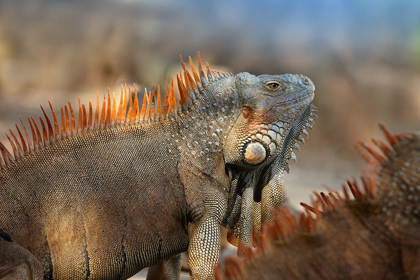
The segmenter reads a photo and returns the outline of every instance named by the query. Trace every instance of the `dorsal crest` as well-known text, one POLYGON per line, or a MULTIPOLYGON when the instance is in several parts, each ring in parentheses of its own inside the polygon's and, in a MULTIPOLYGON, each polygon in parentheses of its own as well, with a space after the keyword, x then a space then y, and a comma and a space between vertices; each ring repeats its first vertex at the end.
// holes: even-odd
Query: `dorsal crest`
POLYGON ((39 125, 34 118, 28 118, 30 134, 21 118, 21 128, 16 124, 17 135, 10 129, 6 135, 12 149, 12 154, 0 141, 0 168, 4 168, 13 162, 34 151, 50 144, 76 135, 80 135, 89 131, 124 125, 130 125, 157 122, 176 117, 183 112, 188 111, 206 87, 212 82, 231 75, 211 69, 206 61, 204 70, 199 51, 197 52, 198 72, 189 56, 190 72, 180 56, 183 71, 176 75, 176 88, 173 77, 168 85, 163 104, 161 102, 161 86, 153 86, 151 90, 145 90, 141 106, 138 99, 137 89, 134 85, 134 98, 132 95, 131 86, 121 85, 121 91, 118 106, 115 93, 111 94, 108 87, 108 94, 104 96, 101 103, 99 93, 97 93, 95 109, 90 101, 87 105, 81 103, 80 97, 78 101, 78 107, 74 110, 70 102, 60 108, 61 126, 58 117, 51 103, 49 102, 52 118, 49 117, 42 106, 43 117, 39 117, 39 125), (75 114, 79 114, 77 120, 75 114))

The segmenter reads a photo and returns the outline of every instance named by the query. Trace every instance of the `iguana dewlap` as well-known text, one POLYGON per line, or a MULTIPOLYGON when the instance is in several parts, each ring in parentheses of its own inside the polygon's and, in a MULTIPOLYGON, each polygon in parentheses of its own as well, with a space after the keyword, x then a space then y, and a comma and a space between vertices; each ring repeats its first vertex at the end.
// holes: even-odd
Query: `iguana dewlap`
POLYGON ((261 230, 261 222, 272 220, 271 211, 282 203, 282 184, 283 174, 301 133, 307 134, 305 126, 312 127, 314 84, 303 75, 263 75, 257 77, 247 73, 234 75, 203 68, 198 54, 198 72, 194 68, 190 58, 191 71, 182 63, 185 70, 176 77, 177 92, 173 81, 169 84, 162 107, 159 87, 144 94, 143 104, 139 107, 137 92, 132 99, 130 90, 122 87, 120 102, 116 102, 115 95, 105 96, 101 107, 98 98, 95 111, 91 103, 85 106, 79 102, 77 122, 71 103, 61 108, 60 119, 51 105, 51 117, 45 113, 38 123, 30 117, 28 124, 8 133, 13 155, 0 143, 0 251, 13 253, 0 255, 0 276, 23 277, 37 279, 42 266, 44 279, 126 279, 145 267, 151 266, 148 278, 177 279, 179 274, 180 253, 188 250, 192 279, 211 279, 220 255, 220 224, 228 227, 230 241, 241 245, 251 245, 251 235, 261 230))

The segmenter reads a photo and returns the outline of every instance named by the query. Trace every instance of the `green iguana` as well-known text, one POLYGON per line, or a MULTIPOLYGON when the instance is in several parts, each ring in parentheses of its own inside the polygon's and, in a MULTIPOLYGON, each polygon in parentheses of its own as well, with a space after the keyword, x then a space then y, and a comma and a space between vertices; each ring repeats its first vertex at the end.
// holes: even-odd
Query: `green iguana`
POLYGON ((220 256, 220 224, 229 228, 230 241, 244 248, 251 243, 251 235, 261 230, 261 222, 272 221, 272 210, 282 203, 282 179, 290 158, 296 158, 291 149, 299 147, 296 143, 306 131, 305 126, 312 128, 314 85, 307 77, 300 75, 262 75, 257 77, 247 73, 235 75, 212 70, 207 63, 204 69, 198 52, 198 72, 189 58, 191 70, 181 61, 184 70, 176 77, 178 91, 174 90, 174 81, 170 82, 162 107, 159 87, 144 94, 143 104, 140 109, 137 94, 132 98, 130 89, 121 87, 121 97, 118 107, 114 95, 105 96, 101 109, 98 96, 95 110, 79 102, 77 122, 71 103, 61 108, 61 125, 51 104, 51 117, 42 109, 44 116, 38 123, 32 118, 28 118, 31 136, 24 124, 7 134, 13 151, 13 155, 0 143, 0 171, 0 276, 12 278, 46 279, 126 279, 145 267, 149 267, 148 279, 173 279, 179 277, 180 253, 188 250, 192 279, 211 279, 220 256))
POLYGON ((370 153, 362 153, 362 157, 368 162, 370 171, 362 175, 363 191, 356 181, 348 181, 347 186, 343 186, 344 198, 339 192, 316 193, 317 199, 311 206, 303 203, 307 214, 301 214, 299 222, 285 209, 278 209, 274 226, 263 226, 266 234, 258 238, 258 252, 250 251, 250 259, 242 260, 231 257, 225 261, 225 274, 219 269, 217 273, 219 279, 420 279, 420 134, 409 134, 393 135, 382 125, 380 125, 391 146, 377 140, 373 142, 380 148, 380 152, 363 142, 359 143, 370 153), (350 200, 350 191, 356 199, 350 200))

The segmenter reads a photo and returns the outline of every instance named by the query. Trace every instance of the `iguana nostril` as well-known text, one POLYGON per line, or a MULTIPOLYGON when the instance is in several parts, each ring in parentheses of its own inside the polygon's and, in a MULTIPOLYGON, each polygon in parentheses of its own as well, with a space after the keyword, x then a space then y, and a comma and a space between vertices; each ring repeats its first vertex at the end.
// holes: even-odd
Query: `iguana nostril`
POLYGON ((266 157, 266 150, 264 146, 261 143, 257 142, 251 142, 246 146, 245 151, 245 160, 248 164, 252 165, 256 165, 264 161, 266 157))

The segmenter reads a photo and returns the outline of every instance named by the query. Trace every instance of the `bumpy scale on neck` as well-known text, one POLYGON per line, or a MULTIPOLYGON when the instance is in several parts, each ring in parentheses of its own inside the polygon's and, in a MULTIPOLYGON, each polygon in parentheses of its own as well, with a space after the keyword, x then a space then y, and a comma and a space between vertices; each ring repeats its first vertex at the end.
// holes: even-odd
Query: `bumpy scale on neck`
POLYGON ((228 133, 239 113, 238 104, 238 97, 235 88, 235 81, 234 77, 229 75, 217 77, 213 77, 209 75, 209 84, 205 84, 203 88, 199 99, 196 100, 189 111, 182 115, 178 115, 176 123, 178 127, 178 135, 171 135, 172 139, 168 139, 170 143, 174 143, 174 147, 179 150, 188 157, 190 161, 197 161, 197 164, 209 164, 213 160, 212 156, 216 153, 221 153, 228 133))

